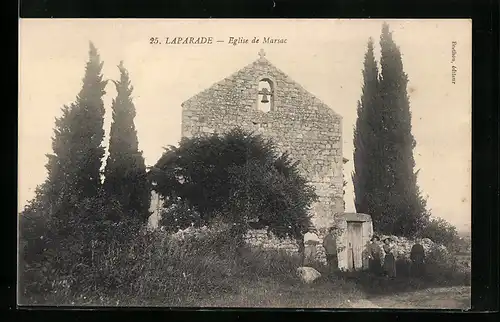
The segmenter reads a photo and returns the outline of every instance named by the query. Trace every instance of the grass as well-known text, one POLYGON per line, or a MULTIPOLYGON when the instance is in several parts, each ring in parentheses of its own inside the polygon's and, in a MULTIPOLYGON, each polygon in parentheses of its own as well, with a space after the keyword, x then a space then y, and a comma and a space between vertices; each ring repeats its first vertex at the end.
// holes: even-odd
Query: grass
MULTIPOLYGON (((232 280, 233 289, 227 292, 218 291, 200 296, 188 296, 177 300, 170 296, 130 297, 123 294, 116 294, 112 296, 100 298, 91 294, 72 299, 73 303, 68 303, 64 305, 120 306, 131 306, 140 307, 144 306, 163 307, 238 307, 242 308, 249 307, 272 308, 342 308, 349 307, 349 302, 353 302, 363 297, 363 293, 352 283, 340 280, 336 281, 324 280, 319 280, 311 284, 296 283, 292 284, 279 282, 271 278, 263 278, 256 281, 242 279, 232 280)), ((46 300, 55 303, 62 303, 62 299, 55 297, 46 300)))
MULTIPOLYGON (((116 306, 217 307, 322 308, 336 308, 349 307, 349 303, 368 297, 379 298, 407 292, 452 285, 440 283, 440 279, 457 284, 464 280, 454 266, 444 265, 449 258, 435 258, 437 274, 432 275, 435 279, 417 280, 402 276, 393 281, 373 277, 365 273, 342 273, 328 277, 321 265, 312 265, 324 275, 311 284, 303 284, 295 273, 300 264, 300 258, 280 251, 245 247, 236 251, 234 242, 223 232, 176 240, 162 234, 135 235, 124 244, 106 244, 100 249, 95 249, 92 265, 76 273, 62 273, 55 268, 51 254, 62 254, 56 251, 36 255, 37 262, 28 270, 26 265, 20 276, 35 292, 25 291, 22 302, 26 304, 116 306)), ((64 265, 72 268, 81 267, 79 258, 69 251, 64 265)))
POLYGON ((245 247, 236 251, 233 241, 225 233, 217 233, 177 240, 165 235, 153 234, 146 236, 135 235, 127 244, 110 244, 92 251, 92 265, 81 268, 81 257, 68 251, 64 261, 65 266, 72 270, 66 273, 54 268, 54 260, 51 254, 60 255, 60 251, 47 252, 37 257, 37 262, 24 265, 20 278, 24 277, 25 285, 23 304, 53 305, 132 306, 256 306, 276 307, 297 306, 313 307, 321 299, 329 299, 321 305, 338 306, 343 299, 336 290, 342 288, 351 292, 355 289, 342 281, 306 285, 299 281, 296 270, 300 265, 300 258, 275 250, 268 250, 245 247), (76 273, 70 274, 77 268, 81 269, 76 273), (37 269, 33 271, 34 263, 37 269))
POLYGON ((339 308, 346 307, 348 302, 356 299, 362 296, 361 292, 352 284, 341 281, 337 283, 330 281, 320 281, 310 284, 282 284, 270 279, 264 279, 251 283, 244 282, 239 285, 239 291, 235 294, 224 294, 205 299, 198 303, 191 303, 195 306, 212 307, 254 307, 277 308, 339 308))

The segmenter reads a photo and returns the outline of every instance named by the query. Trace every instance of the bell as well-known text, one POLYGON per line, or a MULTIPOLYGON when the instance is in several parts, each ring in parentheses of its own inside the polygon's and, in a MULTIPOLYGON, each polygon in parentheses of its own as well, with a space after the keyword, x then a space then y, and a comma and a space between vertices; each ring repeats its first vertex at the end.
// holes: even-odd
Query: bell
POLYGON ((269 101, 268 97, 269 93, 270 92, 266 89, 268 88, 263 88, 260 93, 263 97, 262 98, 261 103, 268 103, 269 101))

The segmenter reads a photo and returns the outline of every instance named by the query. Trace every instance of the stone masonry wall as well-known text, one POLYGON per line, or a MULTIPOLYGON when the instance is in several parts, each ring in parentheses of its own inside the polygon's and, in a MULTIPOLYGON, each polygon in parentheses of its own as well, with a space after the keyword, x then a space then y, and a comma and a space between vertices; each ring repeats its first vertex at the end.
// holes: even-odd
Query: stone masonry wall
POLYGON ((281 240, 271 234, 268 234, 266 229, 261 229, 259 230, 252 230, 248 231, 245 239, 248 244, 255 247, 260 247, 264 249, 278 249, 283 250, 291 254, 297 254, 299 249, 295 240, 289 238, 281 240))
POLYGON ((342 118, 328 107, 275 67, 265 58, 260 59, 195 96, 183 103, 182 122, 182 137, 189 137, 213 133, 223 133, 235 127, 257 132, 274 141, 280 151, 287 151, 293 159, 300 161, 300 170, 316 188, 320 200, 312 206, 313 226, 324 227, 331 225, 336 214, 344 212, 342 165, 343 167, 342 144, 342 118), (265 78, 271 80, 274 88, 274 109, 266 113, 258 110, 258 83, 265 78))
MULTIPOLYGON (((265 249, 278 249, 283 250, 291 254, 297 254, 299 250, 298 244, 294 239, 288 238, 281 240, 276 237, 271 233, 268 233, 266 229, 262 229, 258 230, 249 230, 246 236, 246 241, 250 246, 259 247, 265 249)), ((320 243, 316 246, 315 259, 318 263, 326 264, 326 258, 325 251, 322 245, 322 241, 325 235, 323 232, 316 235, 320 238, 320 243)))

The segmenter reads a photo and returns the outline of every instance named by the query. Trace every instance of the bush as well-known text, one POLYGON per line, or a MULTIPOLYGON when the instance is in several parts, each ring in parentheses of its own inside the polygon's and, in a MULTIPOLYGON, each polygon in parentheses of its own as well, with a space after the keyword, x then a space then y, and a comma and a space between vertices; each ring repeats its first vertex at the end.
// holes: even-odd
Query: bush
MULTIPOLYGON (((23 282, 22 289, 21 302, 26 304, 129 305, 148 305, 153 304, 174 306, 189 303, 196 303, 197 300, 210 294, 225 293, 237 291, 238 280, 245 277, 268 276, 275 276, 287 270, 285 259, 278 261, 263 253, 253 253, 240 261, 236 259, 234 243, 227 234, 223 232, 179 239, 165 233, 142 231, 133 226, 110 224, 105 229, 101 224, 100 231, 105 235, 113 235, 118 238, 109 238, 108 242, 98 241, 88 244, 74 238, 64 239, 69 243, 64 248, 61 241, 54 243, 37 257, 32 257, 30 262, 21 267, 20 278, 23 282), (82 254, 90 252, 90 262, 81 262, 82 254), (71 257, 69 252, 59 253, 63 250, 72 250, 71 257), (275 265, 265 268, 259 265, 275 265)), ((33 254, 36 248, 29 247, 33 254)))
MULTIPOLYGON (((273 142, 252 133, 248 133, 240 129, 234 129, 222 135, 216 134, 204 137, 186 138, 181 141, 179 147, 169 147, 150 172, 149 176, 157 192, 166 200, 165 207, 170 207, 179 203, 185 203, 193 214, 185 211, 179 214, 175 224, 186 227, 195 221, 195 225, 201 226, 207 224, 217 216, 222 216, 225 222, 235 224, 233 234, 243 237, 251 222, 257 222, 261 227, 266 227, 278 237, 289 237, 300 240, 308 230, 311 223, 308 211, 312 203, 318 199, 314 189, 300 173, 298 163, 292 161, 288 154, 279 154, 273 142)), ((168 215, 166 220, 172 222, 168 215)), ((238 242, 242 245, 242 237, 238 242)))
POLYGON ((441 218, 433 218, 428 220, 419 234, 421 238, 428 238, 435 243, 444 245, 451 251, 456 251, 457 245, 458 247, 459 237, 456 228, 445 220, 441 218))
POLYGON ((34 213, 24 213, 19 216, 19 259, 18 274, 20 275, 19 282, 19 289, 21 297, 25 297, 29 294, 34 296, 45 293, 50 287, 50 282, 46 279, 47 271, 51 270, 44 261, 44 253, 48 246, 46 230, 46 219, 41 216, 34 213))
MULTIPOLYGON (((80 263, 79 256, 64 257, 66 272, 57 265, 63 258, 50 248, 44 252, 40 260, 34 261, 36 270, 29 271, 25 267, 21 274, 21 279, 25 278, 29 272, 37 272, 28 279, 36 284, 34 289, 25 287, 23 303, 29 304, 86 305, 165 305, 169 306, 196 305, 206 298, 224 294, 237 294, 242 284, 251 285, 262 280, 273 280, 277 283, 297 283, 296 269, 300 264, 300 258, 296 255, 290 255, 283 251, 277 250, 254 249, 249 247, 237 248, 230 235, 224 230, 185 235, 181 238, 159 231, 149 232, 130 226, 113 224, 108 226, 106 234, 121 235, 122 238, 112 238, 107 242, 93 242, 90 247, 91 259, 88 265, 80 263)), ((84 252, 85 246, 73 244, 72 248, 81 247, 76 253, 84 252)))
POLYGON ((159 226, 164 227, 164 230, 168 232, 175 232, 186 229, 193 223, 199 224, 201 222, 199 214, 193 210, 184 202, 180 202, 174 204, 169 207, 162 210, 161 215, 159 222, 159 226))

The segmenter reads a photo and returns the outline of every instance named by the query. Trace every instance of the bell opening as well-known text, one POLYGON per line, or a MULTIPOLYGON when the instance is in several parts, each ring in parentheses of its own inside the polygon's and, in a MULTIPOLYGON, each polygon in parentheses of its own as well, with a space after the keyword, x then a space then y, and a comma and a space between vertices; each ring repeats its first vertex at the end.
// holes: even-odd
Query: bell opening
POLYGON ((259 110, 264 111, 262 112, 267 112, 271 111, 272 107, 272 101, 271 103, 272 95, 272 89, 270 81, 267 80, 263 80, 259 82, 259 97, 258 104, 259 110))

